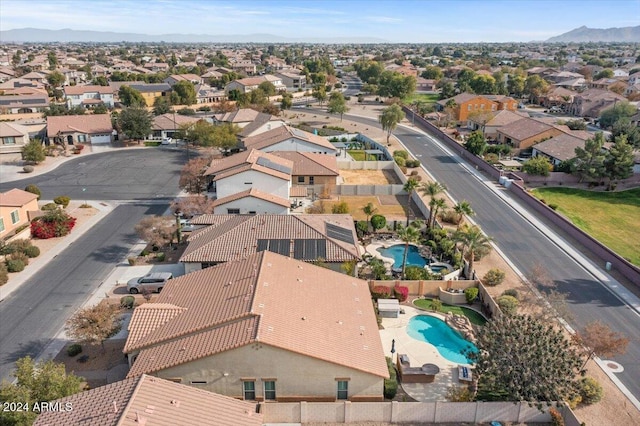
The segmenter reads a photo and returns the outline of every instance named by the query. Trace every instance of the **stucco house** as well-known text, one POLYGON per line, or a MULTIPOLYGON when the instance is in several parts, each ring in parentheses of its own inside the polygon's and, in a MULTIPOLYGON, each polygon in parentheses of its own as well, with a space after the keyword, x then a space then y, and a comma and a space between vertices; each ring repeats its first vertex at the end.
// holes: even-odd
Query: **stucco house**
POLYGON ((256 411, 256 404, 242 401, 149 375, 144 374, 129 378, 52 401, 56 406, 73 408, 68 410, 44 410, 37 418, 33 426, 99 425, 103 426, 136 425, 173 426, 177 425, 190 426, 201 426, 206 418, 206 424, 221 426, 261 426, 263 422, 262 414, 256 411))
POLYGON ((272 194, 264 192, 254 188, 251 188, 222 198, 218 198, 213 202, 214 210, 214 214, 289 214, 291 205, 289 199, 276 196, 272 194))
POLYGON ((37 199, 38 195, 15 188, 0 194, 0 239, 12 234, 18 228, 29 223, 37 214, 39 210, 37 199))
POLYGON ((326 139, 317 135, 289 126, 282 126, 256 135, 241 139, 241 143, 245 149, 257 149, 265 152, 282 151, 294 151, 336 155, 337 149, 326 139))
POLYGON ((307 152, 291 151, 273 151, 272 154, 278 157, 291 161, 293 165, 291 175, 292 184, 300 186, 303 185, 322 185, 326 187, 335 187, 338 182, 339 170, 336 157, 327 155, 307 152))
POLYGON ((209 225, 195 232, 188 239, 189 244, 180 260, 184 265, 186 272, 202 269, 221 263, 239 259, 254 253, 266 250, 276 252, 305 262, 315 262, 321 257, 329 268, 340 272, 343 262, 359 260, 360 256, 352 216, 339 214, 325 215, 320 214, 278 215, 273 214, 259 215, 215 215, 211 214, 198 216, 190 221, 195 225, 209 225))
POLYGON ((451 98, 440 100, 436 104, 440 110, 444 110, 448 104, 453 104, 453 120, 461 122, 466 122, 471 115, 480 113, 491 112, 502 110, 508 110, 515 111, 517 108, 517 101, 511 97, 499 95, 479 95, 467 93, 461 93, 451 98))
POLYGON ((49 105, 49 99, 47 95, 43 94, 34 94, 30 95, 0 95, 0 114, 16 114, 31 113, 44 112, 49 105))
POLYGON ((290 91, 305 90, 307 86, 306 75, 301 73, 296 70, 290 69, 292 70, 281 71, 274 74, 275 76, 280 78, 284 86, 290 91))
POLYGON ((529 118, 523 118, 519 120, 497 129, 497 142, 509 145, 519 150, 528 148, 541 141, 560 135, 564 132, 553 125, 529 118))
POLYGON ((615 103, 626 101, 626 98, 616 93, 601 89, 587 89, 585 91, 575 95, 572 104, 568 106, 568 112, 574 116, 598 118, 604 110, 615 105, 615 103))
POLYGON ((238 126, 241 130, 238 136, 241 138, 258 135, 259 134, 285 125, 284 121, 274 116, 248 108, 241 108, 235 111, 213 115, 212 119, 214 124, 223 123, 230 123, 238 126))
POLYGON ((180 128, 180 126, 192 124, 202 119, 198 117, 187 116, 174 113, 166 113, 164 114, 153 117, 152 126, 152 133, 149 137, 153 139, 172 138, 176 135, 175 134, 180 128))
POLYGON ((286 87, 283 83, 281 78, 276 76, 267 74, 262 76, 250 77, 232 81, 225 86, 225 91, 228 95, 232 90, 237 90, 241 93, 249 93, 258 88, 261 83, 266 82, 272 83, 277 91, 286 90, 286 87))
POLYGON ((25 126, 11 122, 0 122, 0 154, 11 153, 17 153, 21 152, 23 146, 29 142, 29 129, 25 126))
POLYGON ((83 115, 47 116, 47 137, 55 142, 63 142, 70 145, 77 143, 106 144, 112 141, 113 126, 109 114, 87 114, 83 115))
POLYGON ((577 147, 584 148, 586 140, 591 136, 586 132, 574 132, 571 134, 563 133, 545 141, 539 143, 533 146, 532 157, 541 156, 547 157, 554 166, 560 165, 563 161, 567 161, 576 157, 575 150, 577 147))
POLYGON ((156 303, 144 304, 135 310, 129 325, 129 333, 124 350, 132 364, 128 377, 150 374, 173 381, 247 401, 383 401, 383 380, 389 376, 367 282, 353 277, 265 250, 228 263, 190 273, 172 280, 165 286, 156 303))
POLYGON ((481 130, 484 134, 485 138, 492 140, 497 139, 497 130, 505 126, 528 116, 526 113, 521 113, 516 111, 503 110, 497 111, 473 114, 469 116, 467 123, 467 127, 472 130, 481 130))
POLYGON ((131 83, 133 84, 128 84, 130 88, 137 90, 141 94, 145 101, 145 105, 148 107, 152 107, 157 99, 162 97, 169 98, 171 91, 171 87, 166 83, 131 83))
POLYGON ((112 88, 108 86, 90 85, 84 86, 64 86, 64 92, 66 101, 69 108, 80 106, 87 108, 102 104, 110 108, 114 108, 114 92, 112 88))

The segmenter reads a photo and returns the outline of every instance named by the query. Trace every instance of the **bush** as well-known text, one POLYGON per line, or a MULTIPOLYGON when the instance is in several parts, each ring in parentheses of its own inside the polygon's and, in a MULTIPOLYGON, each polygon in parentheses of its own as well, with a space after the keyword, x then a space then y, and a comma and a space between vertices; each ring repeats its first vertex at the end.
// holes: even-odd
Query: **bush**
POLYGON ((397 380, 385 379, 384 382, 384 398, 388 399, 392 399, 396 396, 398 388, 398 384, 397 380))
POLYGON ((73 344, 69 346, 68 346, 66 352, 67 350, 67 354, 69 357, 73 357, 83 352, 82 347, 80 344, 73 344))
POLYGON ((483 278, 483 284, 490 286, 494 286, 498 285, 502 283, 505 277, 505 272, 497 268, 493 268, 488 271, 483 278))
POLYGON ((580 380, 579 385, 579 392, 582 398, 582 402, 588 405, 593 404, 598 402, 602 399, 603 393, 603 389, 601 385, 594 379, 590 377, 585 377, 580 380))
POLYGON ((435 312, 440 312, 442 309, 442 304, 441 300, 437 299, 432 299, 431 304, 431 310, 435 312))
POLYGON ((475 299, 477 298, 479 290, 475 287, 469 287, 464 290, 465 297, 468 304, 472 304, 475 299))
POLYGON ((2 247, 0 254, 6 255, 18 252, 23 252, 28 247, 32 245, 30 241, 26 239, 19 239, 11 242, 2 247))
POLYGON ((547 206, 553 210, 556 210, 558 207, 558 205, 553 203, 551 203, 547 206))
POLYGON ((41 191, 37 186, 33 184, 30 184, 26 186, 24 190, 27 192, 33 193, 33 194, 37 195, 37 200, 39 201, 41 197, 41 191))
POLYGON ((31 235, 36 238, 45 239, 64 236, 68 234, 75 225, 76 219, 70 216, 63 211, 64 210, 56 210, 50 211, 46 214, 36 219, 31 222, 31 235))
POLYGON ((402 157, 394 157, 394 160, 399 167, 405 167, 406 165, 406 159, 405 159, 402 157))
POLYGON ((7 267, 4 263, 0 263, 0 287, 8 282, 8 272, 7 267))
POLYGON ((161 145, 161 141, 145 141, 144 144, 145 146, 149 146, 156 147, 161 145))
POLYGON ((519 303, 515 297, 507 295, 502 295, 497 299, 497 303, 503 313, 507 315, 512 315, 516 313, 519 303))
POLYGON ((41 210, 45 211, 49 211, 56 210, 58 207, 59 206, 55 203, 47 203, 41 207, 41 210))
POLYGON ((178 110, 177 111, 178 114, 188 116, 192 116, 196 114, 196 112, 194 109, 188 108, 185 107, 178 110))
POLYGON ((409 291, 408 287, 396 285, 393 290, 394 290, 394 297, 398 299, 401 303, 406 301, 408 297, 409 291))
POLYGON ((407 266, 405 269, 405 280, 426 280, 431 278, 429 272, 424 268, 417 266, 407 266))
POLYGON ((120 300, 120 306, 123 308, 128 309, 132 309, 135 303, 135 296, 131 296, 127 295, 129 296, 123 296, 120 300))
POLYGON ((69 205, 70 201, 70 197, 66 196, 59 196, 54 198, 54 203, 58 205, 62 205, 64 209, 65 208, 69 205))
POLYGON ((23 166, 23 171, 26 173, 32 173, 35 169, 34 167, 30 165, 25 165, 27 166, 23 166))
POLYGON ((163 252, 158 252, 160 253, 156 253, 156 260, 159 262, 164 262, 166 258, 166 254, 163 252))
POLYGON ((26 265, 25 264, 22 260, 9 258, 5 261, 7 271, 12 273, 19 272, 23 271, 26 265))
POLYGON ((551 409, 550 407, 549 413, 551 417, 551 422, 552 426, 564 426, 565 424, 564 420, 561 414, 557 409, 552 407, 551 409))
MULTIPOLYGON (((37 139, 31 139, 27 144, 22 147, 22 156, 23 160, 35 163, 36 164, 44 161, 46 156, 44 147, 41 141, 37 139)), ((25 172, 29 173, 26 169, 25 172)))
POLYGON ((459 215, 453 210, 449 209, 439 213, 438 216, 443 222, 453 224, 458 224, 459 215))
POLYGON ((501 294, 504 296, 511 296, 515 298, 516 299, 518 299, 518 291, 515 289, 507 289, 501 294))
POLYGON ((40 254, 40 250, 37 246, 29 245, 31 246, 24 248, 23 253, 29 258, 35 258, 39 256, 40 254))
POLYGON ((371 217, 370 221, 373 228, 375 230, 383 229, 386 225, 386 220, 385 216, 377 214, 376 214, 371 217))
POLYGON ((373 299, 376 300, 380 298, 389 298, 391 295, 391 288, 385 286, 379 285, 381 286, 374 286, 371 292, 373 299))
POLYGON ((397 150, 393 152, 393 157, 401 157, 405 159, 405 160, 409 158, 408 152, 404 150, 397 150))
POLYGON ((335 214, 348 214, 349 212, 349 207, 347 203, 343 201, 332 206, 332 213, 335 214))
POLYGON ((406 167, 411 168, 419 167, 420 165, 420 161, 418 160, 406 160, 406 167))

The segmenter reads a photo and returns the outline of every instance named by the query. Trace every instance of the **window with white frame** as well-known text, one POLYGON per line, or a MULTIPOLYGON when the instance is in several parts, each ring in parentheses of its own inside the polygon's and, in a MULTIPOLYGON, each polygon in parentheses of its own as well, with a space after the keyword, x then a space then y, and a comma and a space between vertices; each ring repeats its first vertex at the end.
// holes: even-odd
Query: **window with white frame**
POLYGON ((338 380, 337 383, 337 399, 340 400, 347 400, 348 398, 348 381, 344 380, 338 380))
POLYGON ((17 142, 15 142, 15 137, 9 136, 11 137, 6 137, 2 138, 3 144, 6 145, 13 145, 17 142))
POLYGON ((255 382, 256 381, 243 381, 243 396, 244 400, 256 400, 255 382))
POLYGON ((20 219, 19 216, 19 211, 16 209, 11 212, 11 216, 12 224, 14 224, 18 223, 20 219))
POLYGON ((265 380, 263 384, 264 386, 264 399, 267 400, 276 400, 276 382, 273 380, 265 380))
POLYGON ((0 218, 0 232, 3 232, 5 230, 4 219, 2 218, 0 218))

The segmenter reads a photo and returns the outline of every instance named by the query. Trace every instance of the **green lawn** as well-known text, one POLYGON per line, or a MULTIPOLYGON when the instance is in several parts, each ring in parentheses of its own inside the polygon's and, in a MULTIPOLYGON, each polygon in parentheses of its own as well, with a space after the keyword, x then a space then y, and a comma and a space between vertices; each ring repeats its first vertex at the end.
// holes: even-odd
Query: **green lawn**
POLYGON ((347 150, 347 153, 353 157, 354 161, 375 161, 375 156, 370 156, 367 160, 364 150, 347 150))
POLYGON ((435 93, 413 93, 412 95, 402 100, 406 104, 410 104, 416 101, 419 101, 427 103, 436 103, 439 99, 439 94, 435 93))
MULTIPOLYGON (((450 305, 443 303, 442 308, 440 312, 445 313, 451 312, 454 314, 463 315, 469 319, 472 324, 479 325, 484 325, 487 321, 482 315, 474 310, 468 308, 455 305, 450 305)), ((419 299, 414 301, 414 304, 418 307, 422 309, 431 311, 431 303, 432 299, 426 298, 424 299, 419 299)))
POLYGON ((568 188, 540 188, 531 192, 534 196, 545 201, 548 205, 557 204, 557 210, 567 217, 577 226, 634 264, 640 266, 640 214, 640 188, 617 192, 599 192, 568 188))

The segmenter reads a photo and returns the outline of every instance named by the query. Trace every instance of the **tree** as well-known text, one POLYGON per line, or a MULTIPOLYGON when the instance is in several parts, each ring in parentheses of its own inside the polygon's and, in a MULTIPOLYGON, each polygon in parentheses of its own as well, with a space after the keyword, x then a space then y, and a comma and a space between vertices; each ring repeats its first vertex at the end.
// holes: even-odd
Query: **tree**
POLYGON ((368 205, 363 206, 362 209, 363 213, 366 215, 367 227, 368 228, 370 221, 371 216, 372 216, 376 213, 377 209, 377 208, 374 207, 373 203, 370 202, 366 204, 368 205))
POLYGON ((443 77, 443 73, 441 69, 439 67, 431 66, 427 66, 423 72, 421 73, 421 77, 425 79, 439 80, 443 77))
POLYGON ((286 92, 282 94, 282 97, 280 107, 282 110, 286 110, 291 108, 293 103, 293 98, 292 94, 286 92))
MULTIPOLYGON (((445 191, 446 191, 446 186, 436 181, 422 184, 418 190, 424 195, 430 196, 430 205, 434 200, 437 195, 445 191)), ((427 222, 427 226, 430 230, 435 222, 435 217, 434 212, 430 208, 429 216, 427 222)))
POLYGON ((312 94, 312 96, 319 102, 321 106, 327 98, 325 85, 323 84, 315 87, 312 94))
POLYGON ((399 225, 397 232, 399 239, 404 242, 405 246, 404 250, 402 266, 402 273, 403 279, 405 276, 406 264, 408 253, 409 243, 417 243, 420 239, 420 233, 418 228, 412 223, 411 225, 404 227, 406 226, 399 225))
POLYGON ((93 79, 92 84, 102 86, 107 86, 110 84, 105 76, 98 76, 93 79))
POLYGON ((457 216, 457 222, 458 228, 463 221, 464 215, 471 216, 475 215, 475 213, 471 207, 470 202, 465 200, 462 200, 455 205, 453 209, 457 216))
POLYGON ((349 205, 344 201, 343 201, 333 205, 331 211, 332 209, 332 214, 348 214, 349 212, 349 205))
POLYGON ((378 214, 374 214, 371 218, 371 224, 374 231, 374 232, 381 229, 385 227, 387 222, 385 216, 378 214))
POLYGON ((604 161, 604 171, 605 175, 609 180, 609 190, 613 189, 617 180, 629 178, 633 173, 633 166, 634 162, 633 147, 628 143, 625 135, 621 135, 616 137, 613 145, 609 148, 604 161))
POLYGON ((496 91, 496 80, 493 76, 481 74, 473 77, 469 83, 472 91, 478 94, 494 94, 496 91))
POLYGON ((209 165, 209 160, 203 157, 199 157, 190 160, 184 165, 181 171, 179 182, 179 187, 187 192, 191 194, 199 194, 204 191, 206 183, 205 180, 204 173, 209 165))
POLYGON ((129 138, 136 139, 144 139, 152 132, 152 119, 150 113, 144 108, 137 106, 133 106, 123 109, 119 115, 118 122, 121 129, 129 138))
POLYGON ((194 86, 191 82, 187 81, 180 81, 173 86, 172 90, 178 97, 178 104, 185 105, 190 105, 195 104, 197 100, 197 96, 196 91, 194 86))
POLYGON ((387 144, 389 144, 389 140, 392 132, 397 126, 406 116, 398 104, 394 104, 382 110, 382 112, 378 118, 383 130, 387 132, 387 144))
POLYGON ((528 95, 531 101, 532 99, 537 98, 545 93, 549 90, 549 84, 543 79, 538 75, 534 74, 526 78, 525 85, 524 94, 528 95))
POLYGON ((52 71, 46 78, 48 83, 54 88, 60 87, 65 81, 66 80, 65 76, 61 73, 57 71, 52 71))
POLYGON ((587 130, 587 125, 585 121, 581 119, 576 119, 572 120, 568 120, 565 124, 570 130, 587 130))
POLYGON ((464 68, 458 73, 457 78, 456 87, 460 93, 468 92, 472 92, 471 83, 472 79, 476 76, 476 72, 468 68, 464 68))
POLYGON ((146 105, 145 100, 140 91, 129 86, 124 85, 119 88, 118 95, 120 101, 124 106, 129 107, 133 106, 142 107, 146 105))
POLYGON ((601 114, 599 118, 599 123, 601 128, 605 129, 610 128, 619 120, 623 118, 631 118, 636 112, 636 107, 628 102, 618 102, 612 107, 604 110, 601 114))
POLYGON ((24 191, 32 193, 36 195, 37 195, 37 200, 39 201, 41 197, 41 191, 38 186, 37 186, 34 184, 30 184, 25 187, 24 191))
POLYGON ((403 190, 408 194, 407 217, 407 226, 409 223, 411 209, 411 205, 412 197, 414 192, 420 185, 420 184, 416 179, 410 178, 409 178, 405 184, 404 183, 403 190))
POLYGON ((614 74, 612 70, 607 68, 606 68, 601 71, 593 76, 593 79, 596 80, 606 78, 610 79, 614 77, 614 74))
POLYGON ((509 93, 513 95, 517 98, 521 98, 525 91, 525 85, 526 81, 523 75, 518 74, 510 77, 507 83, 507 89, 509 93))
POLYGON ((70 337, 79 341, 94 344, 100 343, 103 351, 105 350, 104 345, 104 341, 118 332, 121 328, 120 319, 118 316, 118 306, 109 304, 106 300, 91 307, 83 308, 76 312, 67 322, 67 332, 70 337))
POLYGON ((191 217, 195 215, 212 214, 214 210, 214 200, 205 195, 201 195, 191 195, 174 200, 170 206, 172 213, 180 212, 187 217, 191 217))
POLYGON ((610 140, 614 141, 616 137, 624 135, 627 139, 627 141, 637 149, 640 149, 640 128, 636 124, 632 123, 630 118, 623 117, 615 121, 611 128, 611 138, 610 140))
POLYGON ((522 171, 531 175, 535 175, 548 176, 551 171, 553 170, 553 166, 548 158, 544 156, 536 156, 523 163, 522 167, 522 171))
POLYGON ((481 257, 486 254, 491 250, 491 238, 485 235, 479 227, 465 225, 453 234, 453 240, 462 244, 462 257, 463 259, 467 258, 469 265, 469 272, 473 273, 474 260, 481 257))
POLYGON ((447 204, 445 198, 435 198, 430 200, 429 205, 430 211, 430 215, 432 218, 433 224, 432 222, 431 227, 435 227, 435 222, 439 212, 442 213, 447 209, 447 204))
POLYGON ((258 87, 260 89, 267 95, 265 96, 274 96, 276 93, 276 89, 272 82, 266 81, 262 82, 258 87))
POLYGON ((347 107, 345 99, 341 92, 334 92, 330 94, 327 111, 332 114, 339 114, 342 122, 343 114, 349 111, 349 108, 347 107))
POLYGON ((52 360, 37 363, 28 356, 16 360, 16 371, 12 373, 16 379, 15 383, 4 382, 0 387, 0 401, 28 404, 31 409, 22 411, 10 410, 0 410, 0 424, 10 426, 32 425, 38 413, 33 407, 35 403, 40 403, 44 401, 51 401, 78 393, 82 390, 82 379, 72 374, 67 374, 63 363, 56 363, 52 360))
POLYGON ((135 232, 142 240, 155 247, 162 247, 167 245, 172 241, 176 231, 176 224, 172 217, 165 216, 147 216, 140 221, 135 227, 135 232))
POLYGON ((46 156, 44 147, 41 141, 37 139, 31 139, 27 144, 22 147, 22 156, 23 160, 35 163, 39 163, 45 160, 46 156))
POLYGON ((483 135, 480 131, 476 130, 471 133, 466 140, 464 144, 465 148, 471 153, 478 156, 483 153, 487 145, 485 139, 483 135))
POLYGON ((171 111, 171 106, 170 99, 164 96, 160 96, 162 97, 157 97, 154 101, 153 110, 153 114, 156 115, 160 115, 168 113, 171 111))
POLYGON ((476 398, 481 401, 503 400, 508 401, 524 401, 537 404, 541 401, 556 401, 571 400, 576 394, 576 376, 581 373, 581 358, 562 333, 553 326, 529 316, 519 315, 500 315, 492 318, 477 334, 477 352, 467 354, 475 363, 475 372, 478 379, 478 390, 476 398))
POLYGON ((436 87, 440 89, 440 98, 441 100, 446 99, 448 99, 454 96, 455 96, 455 87, 452 82, 443 80, 440 80, 436 86, 436 87))
POLYGON ((577 332, 573 337, 575 342, 584 348, 587 356, 583 366, 584 367, 588 361, 596 355, 610 357, 625 354, 629 340, 621 334, 612 330, 607 326, 598 321, 589 323, 585 326, 582 332, 577 332))
POLYGON ((594 137, 585 141, 585 147, 575 147, 575 153, 576 155, 571 166, 572 173, 580 175, 580 183, 586 178, 593 179, 600 179, 604 176, 605 170, 604 168, 605 154, 603 150, 604 142, 604 137, 602 132, 597 132, 594 137))

